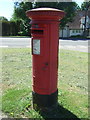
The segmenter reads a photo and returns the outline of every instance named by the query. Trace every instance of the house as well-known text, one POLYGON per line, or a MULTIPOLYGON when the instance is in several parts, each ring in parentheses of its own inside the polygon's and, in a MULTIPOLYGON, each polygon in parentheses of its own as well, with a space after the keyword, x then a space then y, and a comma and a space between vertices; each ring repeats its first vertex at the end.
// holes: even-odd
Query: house
MULTIPOLYGON (((63 38, 68 37, 75 36, 79 35, 82 36, 84 32, 85 22, 85 11, 77 11, 76 15, 73 19, 73 22, 69 22, 62 31, 62 28, 59 33, 60 38, 61 37, 65 37, 63 38)), ((86 20, 86 24, 87 36, 90 36, 90 9, 87 13, 86 20)))

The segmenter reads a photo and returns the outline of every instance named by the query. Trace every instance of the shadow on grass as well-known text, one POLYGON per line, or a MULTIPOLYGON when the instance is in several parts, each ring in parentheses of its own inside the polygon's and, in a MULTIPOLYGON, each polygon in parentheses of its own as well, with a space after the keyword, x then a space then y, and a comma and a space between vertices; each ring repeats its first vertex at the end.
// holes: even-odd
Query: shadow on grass
POLYGON ((64 108, 59 104, 57 108, 51 111, 43 112, 40 113, 40 114, 45 120, 49 118, 50 120, 50 118, 53 119, 53 120, 58 118, 62 120, 82 120, 78 118, 78 117, 68 110, 64 108))
POLYGON ((48 110, 43 112, 39 112, 39 114, 43 117, 41 118, 2 118, 2 120, 57 120, 55 119, 64 120, 82 120, 79 118, 71 112, 68 110, 62 107, 62 106, 58 104, 58 107, 52 110, 48 110))

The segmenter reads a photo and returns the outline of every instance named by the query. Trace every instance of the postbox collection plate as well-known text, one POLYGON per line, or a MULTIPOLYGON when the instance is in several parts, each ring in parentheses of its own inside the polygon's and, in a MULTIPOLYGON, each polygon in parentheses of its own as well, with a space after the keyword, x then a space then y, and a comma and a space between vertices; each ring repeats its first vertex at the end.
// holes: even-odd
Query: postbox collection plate
POLYGON ((33 39, 33 54, 40 55, 40 39, 33 39))

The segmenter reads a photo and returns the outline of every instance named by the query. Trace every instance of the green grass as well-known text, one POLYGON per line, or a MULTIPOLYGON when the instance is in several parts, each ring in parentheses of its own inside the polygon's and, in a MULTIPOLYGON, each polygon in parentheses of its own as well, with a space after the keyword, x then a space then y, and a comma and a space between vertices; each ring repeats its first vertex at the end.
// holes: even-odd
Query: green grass
POLYGON ((58 96, 59 107, 51 112, 46 113, 42 113, 35 111, 32 107, 32 97, 31 93, 32 89, 32 75, 31 77, 32 66, 31 53, 29 49, 27 48, 16 48, 18 49, 12 48, 5 48, 3 49, 2 50, 2 59, 0 60, 2 63, 2 91, 3 89, 2 98, 2 111, 7 115, 10 117, 19 118, 25 118, 23 117, 32 118, 52 118, 50 117, 57 118, 71 118, 76 116, 79 118, 88 118, 88 54, 86 53, 74 51, 64 50, 60 50, 59 55, 59 60, 58 79, 58 87, 59 91, 58 96))

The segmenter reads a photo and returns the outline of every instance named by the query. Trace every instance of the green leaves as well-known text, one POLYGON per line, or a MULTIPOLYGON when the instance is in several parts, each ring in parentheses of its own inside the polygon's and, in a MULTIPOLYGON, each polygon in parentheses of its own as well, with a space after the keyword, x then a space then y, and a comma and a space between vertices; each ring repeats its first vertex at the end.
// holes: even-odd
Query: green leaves
POLYGON ((32 9, 32 3, 30 2, 24 2, 26 3, 22 2, 20 3, 15 3, 14 9, 14 13, 12 17, 12 20, 17 21, 19 21, 19 24, 20 28, 18 32, 19 35, 26 35, 24 36, 29 35, 30 35, 30 31, 29 33, 30 27, 30 23, 29 25, 30 21, 27 17, 26 15, 26 11, 32 9))
POLYGON ((88 2, 83 2, 81 6, 82 11, 83 10, 87 10, 86 9, 90 8, 90 1, 88 2))

